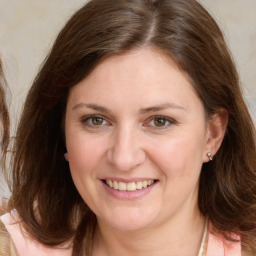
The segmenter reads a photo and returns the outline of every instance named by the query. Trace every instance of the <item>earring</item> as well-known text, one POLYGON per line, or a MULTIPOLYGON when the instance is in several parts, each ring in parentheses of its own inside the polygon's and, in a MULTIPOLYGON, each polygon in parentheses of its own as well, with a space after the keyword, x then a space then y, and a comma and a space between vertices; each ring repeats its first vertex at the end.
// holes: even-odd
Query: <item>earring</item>
POLYGON ((207 157, 208 156, 210 161, 214 160, 213 159, 213 157, 212 153, 208 152, 210 153, 207 153, 207 157))
POLYGON ((68 153, 65 153, 64 156, 65 160, 68 161, 69 161, 69 157, 68 153))

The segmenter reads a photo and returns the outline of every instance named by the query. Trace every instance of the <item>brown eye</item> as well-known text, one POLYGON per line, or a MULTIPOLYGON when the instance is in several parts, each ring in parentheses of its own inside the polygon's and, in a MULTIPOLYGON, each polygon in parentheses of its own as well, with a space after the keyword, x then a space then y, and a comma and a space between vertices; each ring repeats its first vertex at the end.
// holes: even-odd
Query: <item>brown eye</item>
POLYGON ((91 115, 83 118, 81 120, 82 125, 88 128, 93 129, 97 129, 112 125, 102 116, 98 115, 91 115))
POLYGON ((174 120, 168 117, 160 115, 156 115, 158 116, 153 116, 149 117, 149 118, 144 125, 144 126, 153 128, 154 129, 159 129, 157 130, 163 129, 167 129, 176 123, 174 120))
POLYGON ((154 121, 155 126, 160 127, 165 126, 167 121, 165 118, 159 117, 160 118, 155 118, 154 121))
POLYGON ((103 118, 99 117, 92 117, 91 120, 92 124, 95 125, 102 125, 104 121, 103 118))

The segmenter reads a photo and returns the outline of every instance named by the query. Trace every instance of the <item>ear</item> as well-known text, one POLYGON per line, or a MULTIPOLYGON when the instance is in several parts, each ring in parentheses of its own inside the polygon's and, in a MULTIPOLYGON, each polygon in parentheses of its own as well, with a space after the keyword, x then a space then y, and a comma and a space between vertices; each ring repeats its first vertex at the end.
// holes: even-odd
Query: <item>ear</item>
POLYGON ((210 160, 207 154, 211 153, 213 157, 215 156, 218 151, 222 143, 223 139, 225 135, 228 122, 228 112, 224 109, 220 109, 220 111, 219 111, 213 115, 212 116, 208 121, 207 126, 207 135, 205 148, 203 158, 203 162, 207 162, 210 160))

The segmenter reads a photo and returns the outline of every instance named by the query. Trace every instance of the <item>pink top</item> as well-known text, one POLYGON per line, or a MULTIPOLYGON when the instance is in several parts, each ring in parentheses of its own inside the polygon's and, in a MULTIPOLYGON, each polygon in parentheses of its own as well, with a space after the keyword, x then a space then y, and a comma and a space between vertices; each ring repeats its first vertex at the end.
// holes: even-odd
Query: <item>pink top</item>
POLYGON ((10 214, 6 214, 0 217, 10 235, 14 243, 17 250, 19 256, 71 256, 72 254, 72 248, 64 249, 66 248, 50 248, 32 239, 27 235, 25 230, 22 230, 21 226, 17 223, 15 223, 15 219, 10 214))
MULTIPOLYGON (((210 231, 208 234, 207 245, 207 247, 206 256, 240 256, 242 255, 241 248, 241 242, 230 242, 224 241, 224 239, 220 237, 213 235, 210 231)), ((240 240, 240 237, 237 235, 233 235, 233 238, 237 240, 240 240)), ((212 229, 212 227, 210 223, 209 231, 213 230, 212 229)))
MULTIPOLYGON (((19 224, 12 224, 15 222, 13 218, 10 214, 6 214, 0 217, 10 235, 15 245, 19 255, 20 256, 72 256, 72 248, 50 248, 30 238, 26 233, 20 226, 19 224)), ((226 242, 220 237, 218 237, 208 232, 206 256, 241 256, 241 243, 239 242, 234 243, 230 242, 226 242)), ((239 236, 234 235, 234 238, 239 239, 239 236)), ((209 227, 209 232, 211 229, 211 224, 209 227)))

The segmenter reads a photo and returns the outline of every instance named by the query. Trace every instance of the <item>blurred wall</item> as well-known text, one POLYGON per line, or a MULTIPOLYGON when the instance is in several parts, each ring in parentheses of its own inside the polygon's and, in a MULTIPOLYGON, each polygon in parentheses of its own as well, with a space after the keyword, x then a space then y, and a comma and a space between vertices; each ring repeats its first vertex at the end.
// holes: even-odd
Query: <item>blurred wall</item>
MULTIPOLYGON (((0 0, 0 54, 4 62, 4 67, 11 91, 11 104, 12 130, 15 130, 17 120, 28 89, 40 65, 51 46, 56 35, 59 30, 74 11, 87 1, 84 0, 0 0)), ((256 102, 256 17, 255 13, 256 7, 256 0, 199 0, 216 19, 222 28, 237 64, 243 86, 244 86, 245 97, 249 104, 254 118, 255 118, 256 102)))
POLYGON ((256 124, 256 52, 256 0, 199 0, 208 10, 211 13, 222 29, 225 35, 228 44, 235 60, 240 76, 243 88, 244 88, 244 95, 252 114, 253 118, 256 124))

